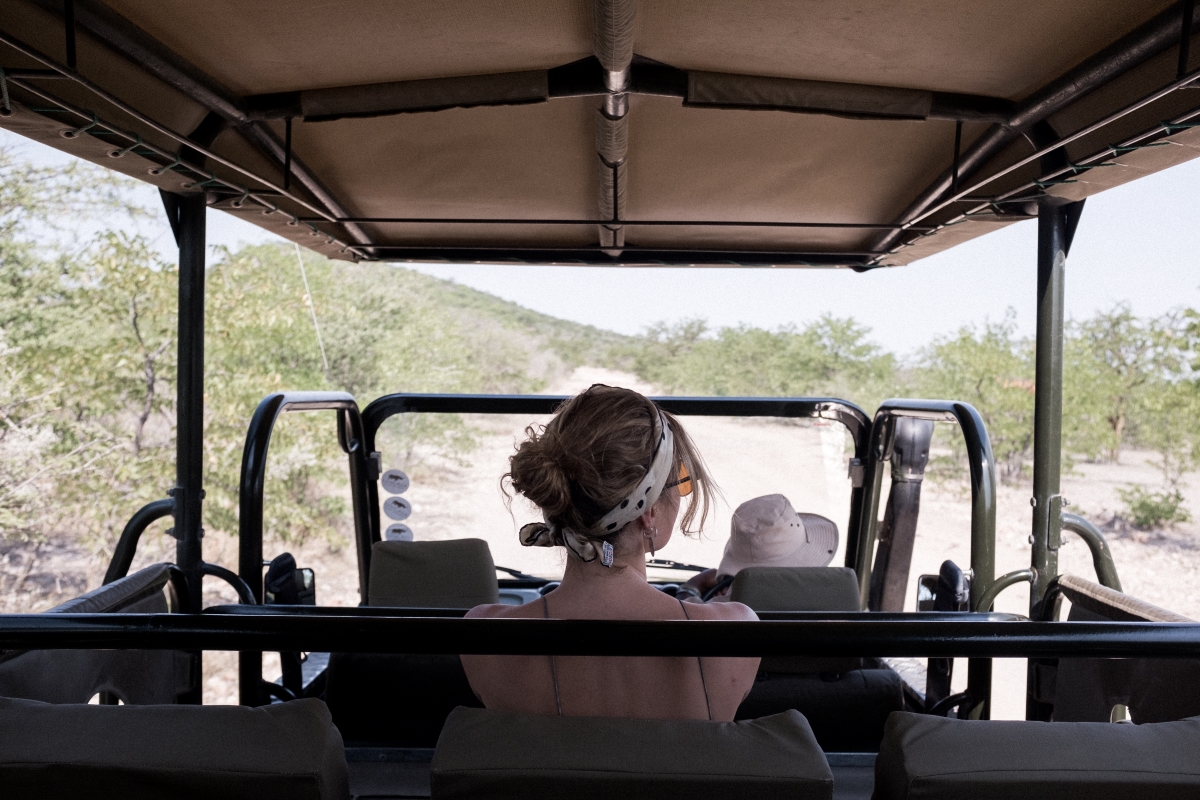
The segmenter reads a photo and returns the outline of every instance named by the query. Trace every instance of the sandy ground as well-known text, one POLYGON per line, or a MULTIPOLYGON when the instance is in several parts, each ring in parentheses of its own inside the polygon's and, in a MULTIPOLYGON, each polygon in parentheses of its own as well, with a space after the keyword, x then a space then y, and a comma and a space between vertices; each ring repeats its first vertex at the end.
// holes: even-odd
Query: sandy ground
MULTIPOLYGON (((684 419, 721 490, 713 514, 700 537, 675 536, 659 557, 713 567, 720 561, 734 507, 753 496, 777 492, 787 495, 797 510, 826 515, 844 532, 849 510, 850 484, 846 474, 847 439, 840 425, 716 418, 684 419)), ((525 427, 545 419, 481 416, 468 420, 478 431, 480 443, 464 466, 431 459, 414 471, 414 484, 406 494, 415 509, 408 522, 418 539, 477 537, 487 540, 497 564, 548 577, 561 575, 564 555, 557 549, 521 548, 515 532, 520 525, 540 517, 519 498, 508 508, 498 482, 525 427)), ((1193 522, 1163 533, 1110 531, 1107 535, 1126 593, 1200 620, 1200 525, 1193 522)), ((12 545, 0 550, 0 612, 41 611, 99 584, 105 561, 64 539, 33 546, 12 545)), ((965 568, 969 563, 970 501, 963 481, 926 481, 906 607, 915 607, 915 583, 921 573, 936 573, 942 561, 950 558, 965 568)), ((1134 483, 1156 488, 1160 480, 1149 453, 1128 452, 1119 464, 1080 464, 1062 480, 1071 510, 1101 524, 1111 520, 1121 505, 1115 490, 1134 483)), ((302 565, 317 569, 319 604, 357 605, 357 567, 348 536, 333 541, 312 540, 302 545, 268 544, 268 556, 288 548, 302 565)), ((1029 566, 1030 486, 1000 487, 996 563, 997 575, 1029 566)), ((1024 660, 1003 660, 995 663, 994 718, 1024 717, 1024 660)), ((205 658, 205 703, 236 703, 236 656, 231 653, 208 653, 205 658)), ((597 381, 651 392, 628 375, 584 367, 547 391, 569 395, 597 381)), ((1095 578, 1088 547, 1068 533, 1060 555, 1060 571, 1095 578)), ((233 567, 238 559, 235 539, 215 534, 205 538, 205 560, 233 567)), ((169 558, 174 542, 160 533, 147 533, 135 567, 169 558)), ((1022 584, 1001 594, 996 610, 1026 614, 1029 591, 1022 584)), ((233 591, 211 578, 205 586, 206 603, 235 602, 233 591)), ((1187 497, 1200 499, 1200 476, 1195 476, 1182 488, 1187 497)), ((936 440, 958 434, 953 427, 940 426, 936 440)), ((278 674, 273 657, 267 655, 266 674, 278 674)), ((844 538, 832 563, 844 563, 844 538)), ((388 467, 396 463, 392 454, 383 453, 388 467)), ((657 577, 679 576, 664 570, 657 577)))

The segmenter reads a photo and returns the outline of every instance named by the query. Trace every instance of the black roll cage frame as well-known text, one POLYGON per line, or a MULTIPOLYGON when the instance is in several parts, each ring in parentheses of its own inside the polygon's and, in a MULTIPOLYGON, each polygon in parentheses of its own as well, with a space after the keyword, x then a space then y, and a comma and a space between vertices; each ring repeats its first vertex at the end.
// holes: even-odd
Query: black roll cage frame
MULTIPOLYGON (((994 462, 988 434, 980 414, 967 403, 927 400, 889 400, 880 406, 873 421, 856 404, 835 398, 657 397, 652 399, 670 413, 680 416, 716 416, 826 419, 844 424, 855 445, 848 478, 852 480, 845 565, 855 570, 864 606, 870 583, 871 563, 884 465, 890 458, 895 419, 902 416, 958 423, 963 432, 972 476, 972 601, 990 595, 994 573, 996 495, 994 462)), ((551 415, 568 396, 477 395, 394 393, 373 400, 360 415, 352 396, 338 392, 288 392, 269 395, 258 406, 248 428, 240 482, 239 573, 261 604, 263 556, 263 498, 267 452, 276 419, 285 411, 336 410, 339 441, 348 456, 361 601, 364 605, 369 594, 371 547, 381 539, 378 479, 382 472, 382 455, 376 448, 376 436, 381 426, 394 415, 412 413, 551 415)), ((243 702, 254 702, 262 680, 261 651, 241 652, 239 678, 243 702)), ((977 699, 990 696, 991 664, 974 658, 969 667, 968 692, 977 699)))

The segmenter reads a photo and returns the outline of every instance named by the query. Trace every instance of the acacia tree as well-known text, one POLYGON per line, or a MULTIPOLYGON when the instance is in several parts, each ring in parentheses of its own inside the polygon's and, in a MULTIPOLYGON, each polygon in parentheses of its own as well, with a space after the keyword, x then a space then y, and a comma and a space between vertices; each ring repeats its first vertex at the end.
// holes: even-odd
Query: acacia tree
POLYGON ((1033 441, 1034 387, 1034 367, 1030 342, 1016 336, 1014 311, 1010 310, 1002 322, 987 322, 980 328, 972 326, 963 327, 954 335, 937 339, 920 353, 912 377, 914 388, 924 396, 963 400, 975 406, 985 421, 1001 478, 1012 483, 1023 476, 1033 441))
POLYGON ((1186 366, 1186 339, 1182 315, 1168 314, 1155 318, 1140 319, 1134 315, 1128 303, 1118 303, 1110 311, 1098 313, 1090 319, 1071 325, 1068 349, 1068 387, 1074 412, 1094 411, 1103 415, 1104 426, 1090 426, 1095 442, 1111 462, 1118 463, 1123 444, 1142 435, 1136 428, 1140 417, 1156 405, 1155 396, 1170 392, 1170 384, 1178 378, 1186 366))

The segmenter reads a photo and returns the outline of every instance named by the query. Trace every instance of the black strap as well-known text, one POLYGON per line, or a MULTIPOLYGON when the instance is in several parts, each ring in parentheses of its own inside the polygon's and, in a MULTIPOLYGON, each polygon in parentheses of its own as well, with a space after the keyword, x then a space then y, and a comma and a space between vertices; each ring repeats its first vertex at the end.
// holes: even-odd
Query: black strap
MULTIPOLYGON (((558 678, 557 677, 555 656, 550 654, 550 666, 555 696, 557 712, 558 716, 563 716, 558 678)), ((548 598, 544 595, 542 596, 544 613, 544 618, 549 619, 548 598)))
MULTIPOLYGON (((711 708, 711 704, 704 674, 703 666, 701 657, 697 656, 697 660, 702 686, 706 701, 706 706, 709 722, 713 719, 711 708)), ((686 605, 680 600, 680 605, 686 619, 690 621, 690 616, 686 610, 686 605)))

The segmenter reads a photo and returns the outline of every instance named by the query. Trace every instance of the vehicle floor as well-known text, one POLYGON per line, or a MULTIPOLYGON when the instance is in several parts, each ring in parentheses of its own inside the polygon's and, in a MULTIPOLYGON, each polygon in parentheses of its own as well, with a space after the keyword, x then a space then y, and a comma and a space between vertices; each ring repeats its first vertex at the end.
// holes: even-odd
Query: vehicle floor
MULTIPOLYGON (((430 766, 434 750, 423 749, 347 748, 351 795, 356 800, 390 800, 402 798, 430 798, 430 766)), ((833 800, 869 800, 873 791, 875 754, 869 753, 828 753, 828 758, 834 778, 833 800)))

